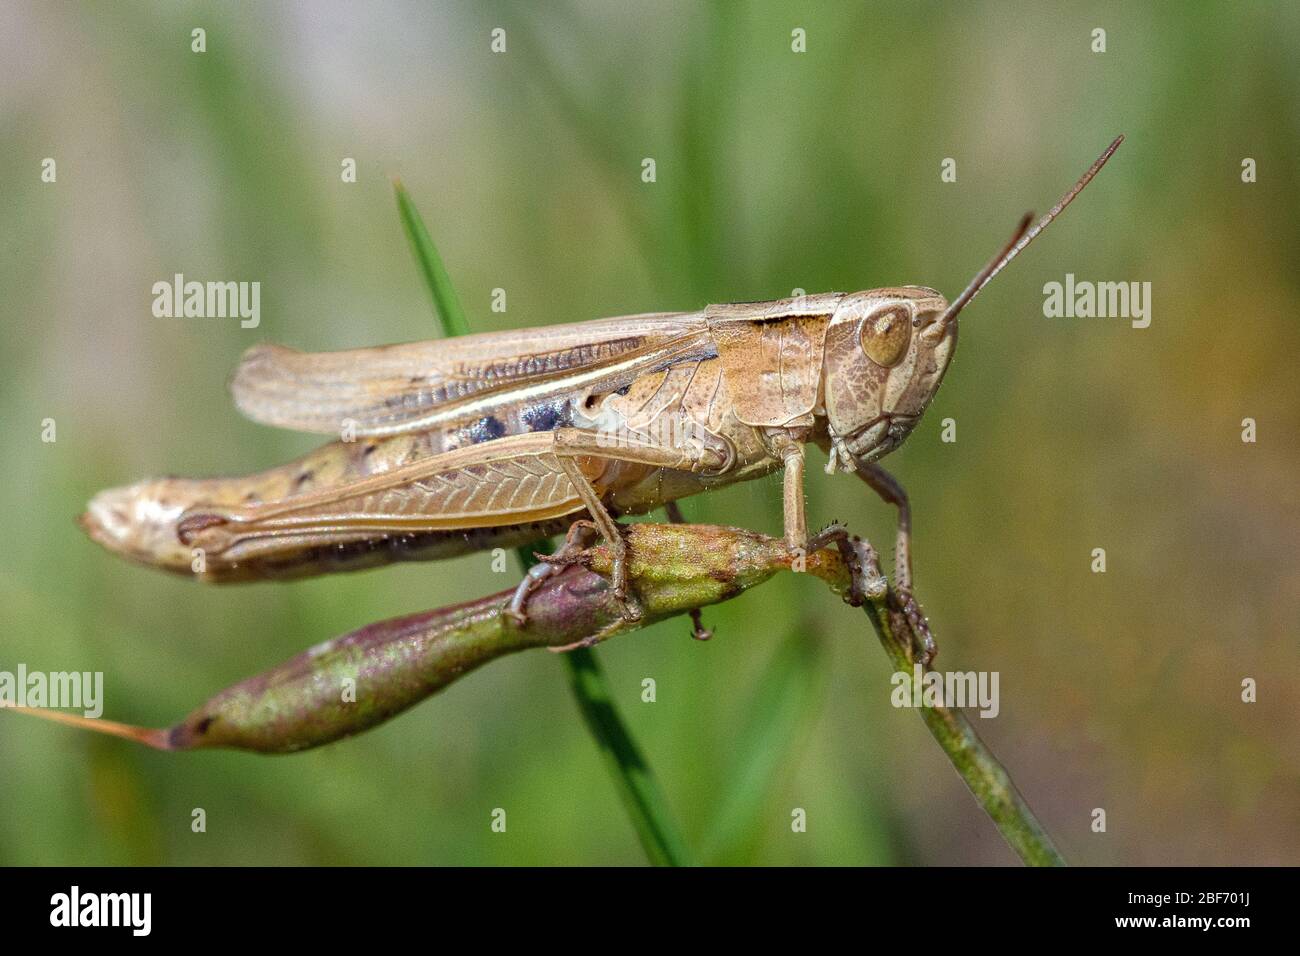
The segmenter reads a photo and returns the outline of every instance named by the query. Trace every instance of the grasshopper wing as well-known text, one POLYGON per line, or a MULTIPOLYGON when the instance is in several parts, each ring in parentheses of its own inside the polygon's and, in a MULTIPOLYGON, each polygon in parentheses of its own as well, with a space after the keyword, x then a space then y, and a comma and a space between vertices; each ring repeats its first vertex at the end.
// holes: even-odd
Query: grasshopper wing
MULTIPOLYGON (((583 509, 583 499, 558 459, 553 433, 537 433, 506 438, 430 457, 369 478, 317 492, 265 504, 240 507, 196 507, 181 517, 176 530, 182 542, 228 558, 267 545, 274 539, 311 535, 318 544, 355 537, 425 531, 481 528, 557 518, 583 509)), ((584 458, 581 462, 584 477, 599 482, 606 465, 584 458)))
POLYGON ((306 353, 275 345, 259 345, 246 352, 230 383, 235 404, 247 417, 262 423, 315 433, 338 434, 349 424, 355 435, 389 434, 405 430, 439 408, 492 390, 601 365, 635 351, 705 330, 703 313, 654 313, 555 326, 470 335, 452 339, 323 353, 306 353))

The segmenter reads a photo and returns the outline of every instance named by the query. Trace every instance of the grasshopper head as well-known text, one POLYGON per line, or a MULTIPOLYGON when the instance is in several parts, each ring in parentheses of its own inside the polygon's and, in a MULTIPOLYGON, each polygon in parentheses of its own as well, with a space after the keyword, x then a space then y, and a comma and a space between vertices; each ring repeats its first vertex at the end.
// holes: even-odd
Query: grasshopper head
POLYGON ((956 341, 958 315, 989 282, 1062 212, 1103 166, 1124 139, 1119 135, 1047 214, 1034 223, 1032 213, 1023 217, 1010 241, 985 265, 951 304, 932 289, 913 286, 867 291, 843 297, 833 317, 827 335, 822 382, 826 437, 830 445, 829 473, 841 464, 849 468, 876 460, 902 444, 932 399, 949 364, 956 341))
POLYGON ((929 288, 909 286, 860 292, 843 298, 834 316, 827 336, 823 383, 827 428, 832 446, 832 463, 870 462, 900 446, 934 396, 951 359, 956 340, 956 323, 942 321, 949 305, 942 295, 929 288))

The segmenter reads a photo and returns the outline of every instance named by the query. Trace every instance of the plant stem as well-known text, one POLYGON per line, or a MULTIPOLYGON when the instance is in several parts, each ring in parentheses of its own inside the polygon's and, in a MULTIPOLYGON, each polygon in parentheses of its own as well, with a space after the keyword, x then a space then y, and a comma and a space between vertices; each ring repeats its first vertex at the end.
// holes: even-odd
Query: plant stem
MULTIPOLYGON (((513 588, 466 603, 374 623, 331 639, 217 693, 171 728, 143 728, 46 709, 17 708, 44 718, 137 741, 160 750, 229 748, 268 754, 291 753, 320 746, 376 727, 485 664, 520 651, 542 648, 565 650, 586 639, 605 639, 736 596, 790 567, 791 557, 781 540, 738 529, 690 525, 636 524, 628 529, 630 585, 638 594, 644 617, 631 623, 607 584, 613 558, 605 545, 592 549, 590 567, 574 564, 542 582, 530 597, 528 623, 522 627, 508 614, 513 588)), ((643 823, 665 848, 656 855, 666 860, 683 858, 675 829, 661 826, 662 799, 647 779, 646 765, 624 734, 601 737, 630 780, 626 792, 651 814, 643 823)), ((600 676, 579 657, 574 679, 583 681, 583 713, 605 729, 612 710, 600 676)), ((810 568, 821 566, 828 555, 809 559, 810 568)))
MULTIPOLYGON (((325 642, 265 672, 221 691, 171 728, 150 729, 42 709, 27 712, 95 732, 124 737, 165 751, 221 747, 268 753, 288 753, 319 746, 379 725, 491 660, 532 648, 566 649, 585 639, 602 640, 735 597, 792 566, 793 556, 782 540, 735 528, 645 523, 628 527, 629 581, 643 608, 643 619, 629 623, 607 585, 614 557, 603 544, 590 550, 590 567, 573 565, 543 582, 530 598, 528 626, 521 628, 506 614, 513 590, 458 605, 373 624, 325 642), (339 692, 349 684, 356 690, 351 700, 339 692)), ((650 770, 618 720, 593 655, 567 651, 579 704, 620 784, 620 792, 652 863, 682 862, 683 846, 650 770)), ((921 716, 960 776, 1014 851, 1030 866, 1065 864, 1011 779, 960 710, 925 705, 921 716)), ((911 674, 919 641, 893 598, 872 548, 852 538, 840 552, 828 547, 808 555, 802 570, 865 610, 894 667, 911 674)))
MULTIPOLYGON (((977 801, 989 816, 1004 838, 1025 864, 1033 866, 1065 866, 1066 862, 1014 784, 1009 774, 978 735, 965 713, 945 706, 934 706, 923 703, 920 712, 925 724, 977 801)), ((864 607, 882 645, 897 670, 913 676, 916 660, 915 649, 921 646, 920 636, 914 632, 905 614, 898 609, 882 573, 874 550, 864 542, 856 541, 858 589, 867 597, 864 607)))

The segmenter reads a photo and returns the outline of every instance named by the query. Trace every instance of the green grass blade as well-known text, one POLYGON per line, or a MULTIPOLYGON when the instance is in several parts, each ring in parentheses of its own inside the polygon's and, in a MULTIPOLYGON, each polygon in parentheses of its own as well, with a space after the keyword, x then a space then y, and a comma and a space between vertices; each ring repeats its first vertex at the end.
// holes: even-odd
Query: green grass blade
POLYGON ((748 860, 761 827, 760 819, 775 779, 793 749, 808 728, 821 695, 823 653, 820 643, 801 629, 794 629, 787 635, 766 666, 746 709, 746 723, 736 738, 725 778, 728 782, 725 795, 716 810, 701 857, 714 865, 733 865, 748 860))
POLYGON ((444 336, 456 336, 470 334, 469 324, 449 276, 421 217, 401 182, 395 179, 393 183, 399 212, 404 230, 410 242, 415 259, 432 297, 435 313, 440 321, 444 336))
POLYGON ((591 649, 580 648, 566 653, 573 692, 588 727, 597 742, 620 792, 622 800, 650 862, 659 866, 680 866, 687 864, 687 850, 655 777, 612 703, 607 682, 591 649))
MULTIPOLYGON (((688 862, 685 844, 651 769, 613 705, 610 689, 592 651, 579 649, 563 655, 570 672, 570 684, 585 721, 596 741, 651 864, 681 866, 688 862)), ((434 310, 446 337, 469 334, 469 325, 449 276, 416 207, 399 181, 393 183, 403 227, 433 300, 434 310)), ((532 552, 549 549, 545 541, 518 549, 518 555, 525 570, 536 562, 532 552)))

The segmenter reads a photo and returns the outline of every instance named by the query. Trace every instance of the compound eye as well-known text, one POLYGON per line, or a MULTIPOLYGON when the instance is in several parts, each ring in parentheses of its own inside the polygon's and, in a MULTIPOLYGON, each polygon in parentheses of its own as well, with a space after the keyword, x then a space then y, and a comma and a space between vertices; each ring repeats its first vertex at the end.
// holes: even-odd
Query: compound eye
POLYGON ((864 319, 860 332, 860 339, 863 350, 873 362, 885 368, 890 368, 898 364, 906 354, 911 334, 911 322, 908 310, 903 306, 891 306, 878 311, 864 319))

